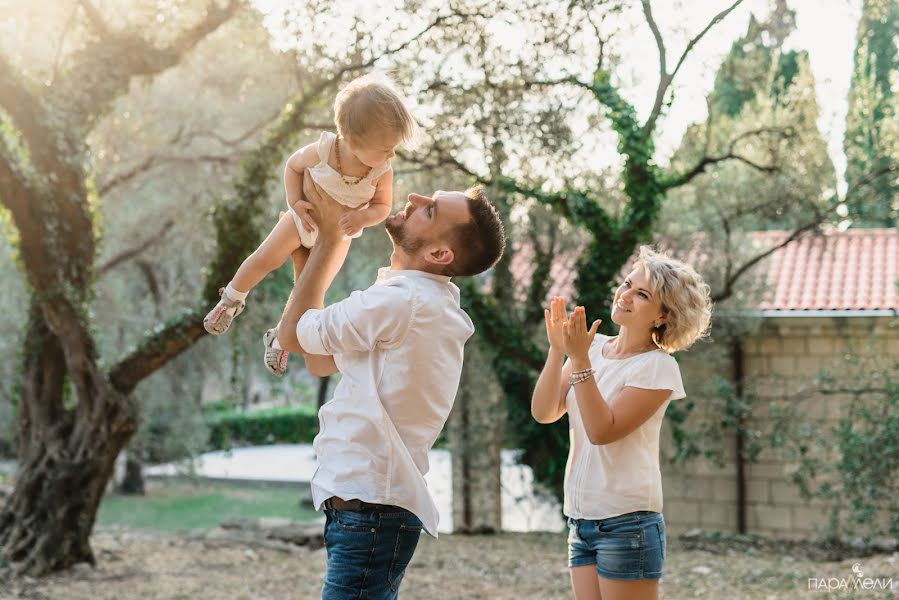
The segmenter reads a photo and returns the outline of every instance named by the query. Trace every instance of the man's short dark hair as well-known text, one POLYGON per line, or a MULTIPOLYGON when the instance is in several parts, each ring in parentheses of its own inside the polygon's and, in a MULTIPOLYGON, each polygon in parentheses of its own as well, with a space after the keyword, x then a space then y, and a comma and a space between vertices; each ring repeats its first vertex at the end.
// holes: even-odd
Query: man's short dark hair
POLYGON ((488 200, 482 186, 476 186, 464 191, 471 219, 467 222, 455 226, 450 234, 455 257, 452 263, 447 266, 446 274, 453 276, 474 276, 487 270, 497 263, 503 254, 505 243, 505 235, 503 223, 493 204, 488 200))

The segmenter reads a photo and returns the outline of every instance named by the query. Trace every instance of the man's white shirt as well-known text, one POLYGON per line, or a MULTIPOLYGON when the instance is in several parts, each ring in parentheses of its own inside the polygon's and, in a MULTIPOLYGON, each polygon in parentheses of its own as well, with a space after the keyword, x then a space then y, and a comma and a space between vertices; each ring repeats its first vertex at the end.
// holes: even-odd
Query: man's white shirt
POLYGON ((436 538, 439 515, 424 478, 429 469, 428 453, 446 422, 458 388, 463 360, 463 346, 475 330, 468 315, 461 309, 459 290, 447 277, 414 270, 393 270, 382 268, 374 285, 322 310, 307 310, 296 327, 301 347, 313 354, 332 355, 342 376, 331 399, 319 411, 320 431, 312 444, 319 463, 311 482, 313 500, 317 510, 331 496, 403 507, 420 517, 425 531, 436 538))

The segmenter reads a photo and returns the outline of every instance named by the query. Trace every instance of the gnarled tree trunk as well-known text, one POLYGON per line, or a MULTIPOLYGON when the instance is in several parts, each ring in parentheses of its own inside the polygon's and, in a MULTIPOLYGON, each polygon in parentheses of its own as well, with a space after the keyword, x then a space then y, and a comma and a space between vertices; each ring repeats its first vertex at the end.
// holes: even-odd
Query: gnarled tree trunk
POLYGON ((161 49, 133 34, 111 30, 89 0, 78 2, 95 37, 78 51, 66 77, 46 91, 31 82, 0 54, 0 105, 19 134, 22 148, 11 147, 7 138, 0 136, 0 200, 10 213, 19 236, 18 247, 24 272, 33 291, 25 342, 23 382, 17 421, 18 463, 15 488, 0 511, 0 553, 17 571, 39 576, 81 562, 95 562, 88 540, 117 455, 137 430, 137 409, 131 394, 137 383, 202 336, 202 317, 196 310, 155 335, 108 373, 100 369, 87 315, 96 251, 93 215, 86 179, 87 133, 116 97, 124 91, 134 76, 156 74, 178 63, 183 55, 234 14, 241 2, 230 0, 224 8, 212 0, 202 21, 178 34, 169 46, 161 49))
MULTIPOLYGON (((64 568, 80 562, 95 562, 88 541, 98 507, 118 453, 136 431, 136 410, 131 400, 116 391, 105 381, 86 347, 67 355, 59 341, 60 337, 51 332, 38 301, 32 301, 26 345, 24 382, 18 422, 19 464, 15 489, 0 513, 0 544, 8 560, 25 573, 44 573, 64 568), (81 381, 73 383, 68 363, 78 364, 81 381), (91 387, 89 400, 66 398, 91 387)), ((77 338, 77 332, 67 331, 62 337, 77 338)), ((70 328, 78 328, 78 322, 66 324, 70 328)))

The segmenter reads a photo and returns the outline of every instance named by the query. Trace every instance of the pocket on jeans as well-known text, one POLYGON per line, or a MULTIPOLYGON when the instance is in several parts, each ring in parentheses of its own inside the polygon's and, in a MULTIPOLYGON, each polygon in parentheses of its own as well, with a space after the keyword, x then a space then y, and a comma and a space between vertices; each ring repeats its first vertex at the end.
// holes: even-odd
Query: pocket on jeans
POLYGON ((422 527, 417 525, 404 525, 399 526, 393 558, 388 573, 388 578, 389 584, 392 590, 396 591, 399 587, 404 575, 405 571, 412 559, 421 535, 422 527))
POLYGON ((569 518, 568 528, 569 526, 569 532, 567 542, 569 545, 576 544, 581 542, 577 529, 577 522, 569 518))
POLYGON ((633 530, 621 532, 600 532, 594 547, 598 556, 598 565, 601 570, 610 574, 629 575, 641 572, 642 566, 645 541, 643 530, 633 530))
POLYGON ((336 526, 339 530, 348 532, 369 533, 373 533, 377 525, 377 517, 376 513, 363 512, 357 511, 345 511, 335 510, 333 519, 336 526))
POLYGON ((661 551, 661 557, 664 562, 666 554, 666 530, 664 522, 656 523, 656 528, 659 536, 659 540, 661 551))

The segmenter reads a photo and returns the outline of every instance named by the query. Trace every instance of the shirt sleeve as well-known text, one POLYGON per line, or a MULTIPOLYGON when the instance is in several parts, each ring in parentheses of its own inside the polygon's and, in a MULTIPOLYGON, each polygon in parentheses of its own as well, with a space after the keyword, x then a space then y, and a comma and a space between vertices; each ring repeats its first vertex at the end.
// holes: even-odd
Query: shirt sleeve
POLYGON ((355 291, 346 299, 322 309, 307 310, 297 324, 297 337, 304 350, 312 354, 333 355, 349 352, 372 351, 375 347, 390 348, 399 345, 406 336, 414 313, 412 284, 400 278, 393 278, 383 285, 373 286, 363 291, 355 291))
POLYGON ((672 391, 667 400, 676 400, 686 397, 681 374, 677 361, 671 355, 655 355, 649 363, 640 365, 629 374, 625 380, 624 386, 653 390, 668 389, 672 391))

